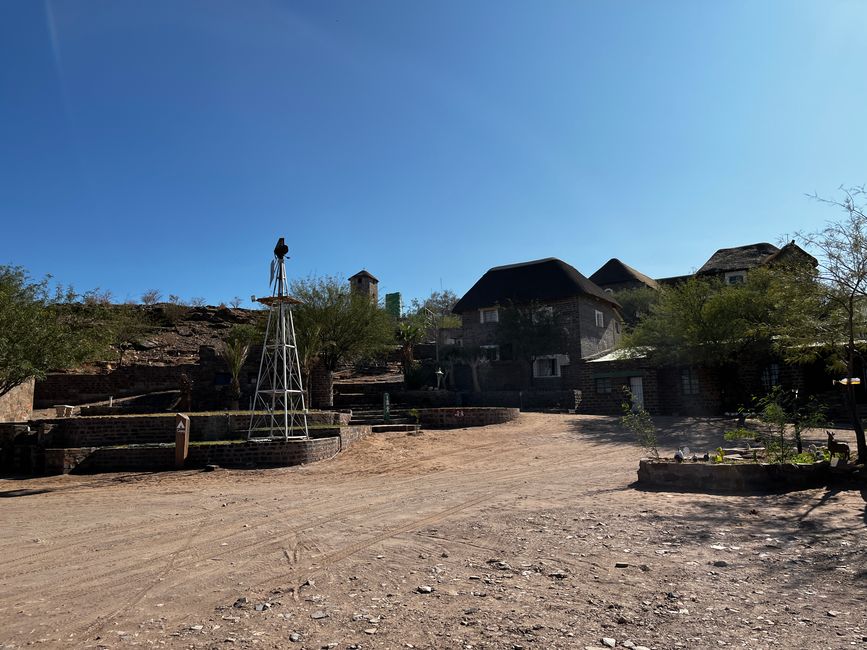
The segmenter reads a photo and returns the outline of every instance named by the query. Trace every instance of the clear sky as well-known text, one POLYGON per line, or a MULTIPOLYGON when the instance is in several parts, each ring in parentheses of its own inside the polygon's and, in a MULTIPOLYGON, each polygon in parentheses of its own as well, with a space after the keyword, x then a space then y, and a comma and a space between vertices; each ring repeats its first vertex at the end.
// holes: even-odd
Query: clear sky
POLYGON ((380 279, 380 292, 401 291, 407 299, 447 287, 461 295, 490 266, 555 256, 589 275, 613 256, 654 277, 684 274, 698 267, 718 248, 778 239, 837 217, 833 209, 805 198, 810 191, 833 197, 837 186, 867 183, 867 3, 860 0, 769 1, 393 0, 296 2, 267 0, 0 0, 0 263, 24 265, 36 276, 49 273, 81 290, 101 286, 121 301, 151 289, 215 302, 266 291, 271 250, 278 235, 288 237, 291 275, 352 274, 364 267, 380 279))

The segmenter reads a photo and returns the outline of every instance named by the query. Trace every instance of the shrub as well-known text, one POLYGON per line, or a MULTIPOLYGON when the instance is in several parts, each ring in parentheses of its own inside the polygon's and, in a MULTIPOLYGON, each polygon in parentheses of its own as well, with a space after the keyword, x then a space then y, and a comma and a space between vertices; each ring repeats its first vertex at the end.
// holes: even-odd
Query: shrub
POLYGON ((656 433, 657 429, 650 415, 642 406, 638 406, 634 401, 631 391, 624 387, 623 392, 625 401, 620 405, 624 414, 621 418, 621 425, 636 436, 637 440, 644 450, 655 459, 659 459, 658 444, 656 433))

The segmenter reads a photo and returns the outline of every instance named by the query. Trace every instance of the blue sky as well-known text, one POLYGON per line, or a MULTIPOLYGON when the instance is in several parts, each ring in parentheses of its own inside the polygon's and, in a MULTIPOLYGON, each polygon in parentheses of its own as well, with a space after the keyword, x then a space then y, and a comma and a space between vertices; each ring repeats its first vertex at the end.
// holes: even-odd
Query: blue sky
POLYGON ((805 197, 806 192, 832 196, 838 186, 867 183, 867 38, 867 4, 858 0, 772 1, 455 1, 285 2, 274 0, 1 0, 0 16, 0 263, 25 265, 36 277, 47 273, 82 290, 101 286, 121 301, 151 289, 215 302, 266 291, 270 251, 278 235, 288 237, 291 275, 351 274, 365 267, 381 280, 380 291, 401 291, 407 299, 444 287, 463 294, 488 267, 550 256, 563 258, 587 275, 614 256, 654 277, 687 274, 719 248, 760 241, 775 242, 786 233, 817 228, 838 213, 805 197))

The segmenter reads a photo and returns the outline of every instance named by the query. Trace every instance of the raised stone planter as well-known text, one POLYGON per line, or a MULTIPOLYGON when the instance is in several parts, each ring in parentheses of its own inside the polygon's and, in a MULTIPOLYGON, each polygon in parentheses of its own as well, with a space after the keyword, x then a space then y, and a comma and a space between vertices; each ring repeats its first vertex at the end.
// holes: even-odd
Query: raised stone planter
MULTIPOLYGON (((112 446, 132 444, 174 443, 175 414, 166 414, 137 416, 129 415, 78 417, 46 420, 45 424, 50 429, 52 438, 51 446, 66 447, 112 446)), ((239 432, 246 432, 250 418, 249 412, 226 412, 215 414, 190 413, 191 441, 223 440, 237 438, 239 432)), ((351 414, 331 411, 310 411, 307 418, 309 426, 348 425, 351 414)))
POLYGON ((790 464, 725 463, 717 464, 702 462, 695 463, 687 461, 680 463, 674 461, 642 459, 639 464, 638 484, 643 487, 703 492, 726 492, 781 491, 804 489, 826 485, 834 479, 849 474, 846 469, 832 469, 827 461, 810 465, 790 464))
POLYGON ((457 407, 453 408, 434 408, 418 410, 419 423, 425 428, 459 428, 497 424, 506 422, 516 419, 520 412, 518 408, 496 407, 457 407))
MULTIPOLYGON (((371 432, 370 426, 347 426, 328 430, 329 435, 305 440, 285 440, 232 441, 190 445, 184 468, 201 468, 212 463, 229 468, 290 466, 310 463, 330 458, 371 432)), ((156 444, 98 447, 55 448, 45 449, 45 470, 47 474, 86 473, 128 471, 168 471, 174 469, 175 455, 175 444, 156 444)))

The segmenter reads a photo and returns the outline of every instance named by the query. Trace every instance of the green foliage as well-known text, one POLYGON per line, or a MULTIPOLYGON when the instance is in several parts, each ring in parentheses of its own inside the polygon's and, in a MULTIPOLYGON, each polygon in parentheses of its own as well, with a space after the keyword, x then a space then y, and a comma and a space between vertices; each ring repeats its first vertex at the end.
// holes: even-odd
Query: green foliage
POLYGON ((657 429, 649 413, 642 407, 635 403, 631 391, 624 387, 623 391, 625 400, 621 405, 623 415, 620 420, 622 426, 635 435, 638 442, 646 452, 655 459, 659 459, 657 435, 657 429))
POLYGON ((815 453, 809 451, 796 454, 790 457, 789 462, 803 464, 810 464, 822 461, 830 461, 830 453, 825 449, 823 450, 819 450, 815 453), (817 458, 817 454, 821 456, 821 458, 817 458))
POLYGON ((677 286, 660 288, 658 300, 624 340, 626 345, 651 349, 651 359, 660 364, 672 364, 718 366, 737 361, 747 354, 765 353, 771 349, 774 326, 780 319, 768 294, 771 276, 763 272, 751 272, 744 283, 729 285, 716 278, 693 277, 677 286))
POLYGON ((336 277, 310 277, 293 281, 290 292, 302 303, 293 308, 299 356, 303 358, 302 365, 318 357, 328 371, 333 372, 342 364, 378 353, 393 342, 393 322, 385 311, 381 309, 367 297, 352 292, 346 282, 336 277))
POLYGON ((810 398, 806 403, 799 404, 796 393, 776 386, 766 396, 754 399, 754 405, 760 419, 768 429, 763 439, 768 459, 773 462, 786 463, 794 454, 803 452, 801 435, 804 429, 823 427, 827 422, 824 406, 814 398, 810 398))
POLYGON ((231 398, 234 408, 238 409, 238 403, 241 397, 240 376, 241 371, 249 355, 251 345, 259 338, 259 331, 254 325, 234 325, 224 339, 220 351, 220 355, 227 364, 232 378, 231 385, 231 398))
POLYGON ((481 390, 479 375, 478 371, 481 365, 487 363, 487 355, 484 349, 479 346, 468 345, 466 346, 449 346, 443 350, 442 357, 452 366, 458 364, 467 366, 470 369, 474 392, 480 392, 481 390))
POLYGON ((621 290, 614 293, 613 297, 622 307, 621 312, 626 330, 631 331, 643 317, 650 314, 653 308, 658 302, 660 298, 660 292, 647 286, 621 290))
POLYGON ((399 322, 396 329, 395 337, 400 346, 400 350, 402 367, 405 378, 409 375, 414 366, 414 346, 425 340, 425 333, 420 325, 411 321, 399 322))
POLYGON ((428 327, 438 329, 460 327, 461 323, 460 318, 452 313, 452 309, 458 301, 456 294, 451 290, 433 291, 430 296, 423 300, 413 299, 411 303, 409 318, 413 319, 418 318, 427 323, 428 327))
POLYGON ((709 458, 710 462, 718 464, 724 462, 725 458, 724 450, 720 447, 718 447, 714 454, 710 455, 709 458))
POLYGON ((42 378, 49 370, 68 368, 96 358, 106 353, 111 342, 111 333, 103 327, 106 305, 86 305, 75 301, 77 296, 71 288, 64 290, 58 288, 53 295, 49 290, 49 277, 34 282, 22 267, 0 266, 0 396, 32 378, 42 378))
POLYGON ((738 429, 726 431, 724 434, 724 439, 728 441, 747 440, 755 441, 761 439, 761 434, 756 431, 744 428, 738 428, 738 429))

